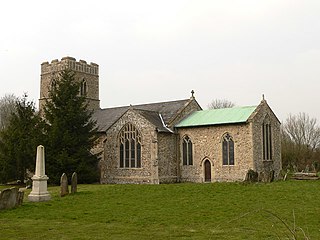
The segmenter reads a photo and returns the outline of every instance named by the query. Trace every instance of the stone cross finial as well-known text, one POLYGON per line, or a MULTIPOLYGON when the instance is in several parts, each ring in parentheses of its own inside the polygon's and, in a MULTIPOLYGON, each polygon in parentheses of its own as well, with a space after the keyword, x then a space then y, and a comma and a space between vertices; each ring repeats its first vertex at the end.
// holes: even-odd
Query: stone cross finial
POLYGON ((194 98, 194 93, 195 93, 193 89, 191 92, 191 98, 194 98))

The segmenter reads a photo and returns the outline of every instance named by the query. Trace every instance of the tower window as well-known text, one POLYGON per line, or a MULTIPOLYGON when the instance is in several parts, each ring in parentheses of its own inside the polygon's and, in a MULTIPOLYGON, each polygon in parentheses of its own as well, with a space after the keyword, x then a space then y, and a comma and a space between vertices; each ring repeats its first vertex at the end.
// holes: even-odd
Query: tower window
POLYGON ((86 96, 87 94, 87 84, 85 80, 86 79, 83 79, 80 86, 80 95, 82 96, 86 96))
POLYGON ((50 91, 53 91, 56 86, 56 81, 54 78, 52 81, 51 79, 50 87, 50 91))

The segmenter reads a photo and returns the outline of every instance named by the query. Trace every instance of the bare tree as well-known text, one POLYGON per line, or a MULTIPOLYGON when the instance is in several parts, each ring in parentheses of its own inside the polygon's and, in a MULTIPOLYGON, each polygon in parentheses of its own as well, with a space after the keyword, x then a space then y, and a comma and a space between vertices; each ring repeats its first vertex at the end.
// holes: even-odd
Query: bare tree
POLYGON ((283 126, 285 132, 288 136, 296 145, 301 146, 303 145, 306 146, 313 151, 314 150, 320 146, 320 128, 317 123, 317 119, 313 118, 311 118, 305 113, 299 113, 299 114, 295 116, 291 115, 290 114, 283 126))
POLYGON ((209 102, 208 107, 210 109, 216 109, 227 108, 231 108, 235 106, 236 105, 232 102, 228 100, 224 99, 217 99, 213 100, 210 104, 209 102))
POLYGON ((299 168, 297 169, 303 170, 307 166, 316 165, 320 165, 319 158, 320 136, 320 128, 317 123, 317 119, 311 118, 305 113, 300 113, 297 115, 290 115, 282 125, 282 159, 284 167, 289 166, 294 166, 299 168))
POLYGON ((15 111, 16 103, 16 101, 19 99, 13 94, 6 94, 4 97, 0 98, 0 130, 4 129, 4 128, 8 125, 11 114, 15 111))

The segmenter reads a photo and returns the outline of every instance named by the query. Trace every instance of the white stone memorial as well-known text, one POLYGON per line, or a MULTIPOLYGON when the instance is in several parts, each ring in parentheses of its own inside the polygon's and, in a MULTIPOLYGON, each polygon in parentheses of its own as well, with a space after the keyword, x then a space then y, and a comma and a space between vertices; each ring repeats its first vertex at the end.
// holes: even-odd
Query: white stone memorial
POLYGON ((44 201, 48 201, 52 198, 47 190, 47 180, 49 179, 45 174, 45 160, 44 147, 40 144, 37 148, 36 165, 36 169, 35 174, 32 178, 33 182, 32 186, 32 190, 28 197, 29 201, 36 202, 44 201))

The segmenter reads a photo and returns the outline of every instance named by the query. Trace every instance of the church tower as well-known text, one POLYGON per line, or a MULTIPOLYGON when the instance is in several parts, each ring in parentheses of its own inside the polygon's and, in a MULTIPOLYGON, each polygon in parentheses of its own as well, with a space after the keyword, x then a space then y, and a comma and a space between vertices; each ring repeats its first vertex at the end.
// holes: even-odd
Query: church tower
POLYGON ((40 89, 39 110, 42 111, 47 99, 49 99, 49 92, 54 80, 59 78, 59 73, 63 70, 68 69, 72 70, 75 74, 75 80, 80 82, 80 86, 79 93, 85 96, 89 104, 89 109, 95 110, 100 109, 99 90, 99 67, 97 64, 93 63, 88 64, 85 60, 80 60, 78 63, 75 58, 69 57, 63 57, 60 62, 58 59, 51 61, 51 63, 47 62, 43 62, 41 65, 41 78, 40 89))

